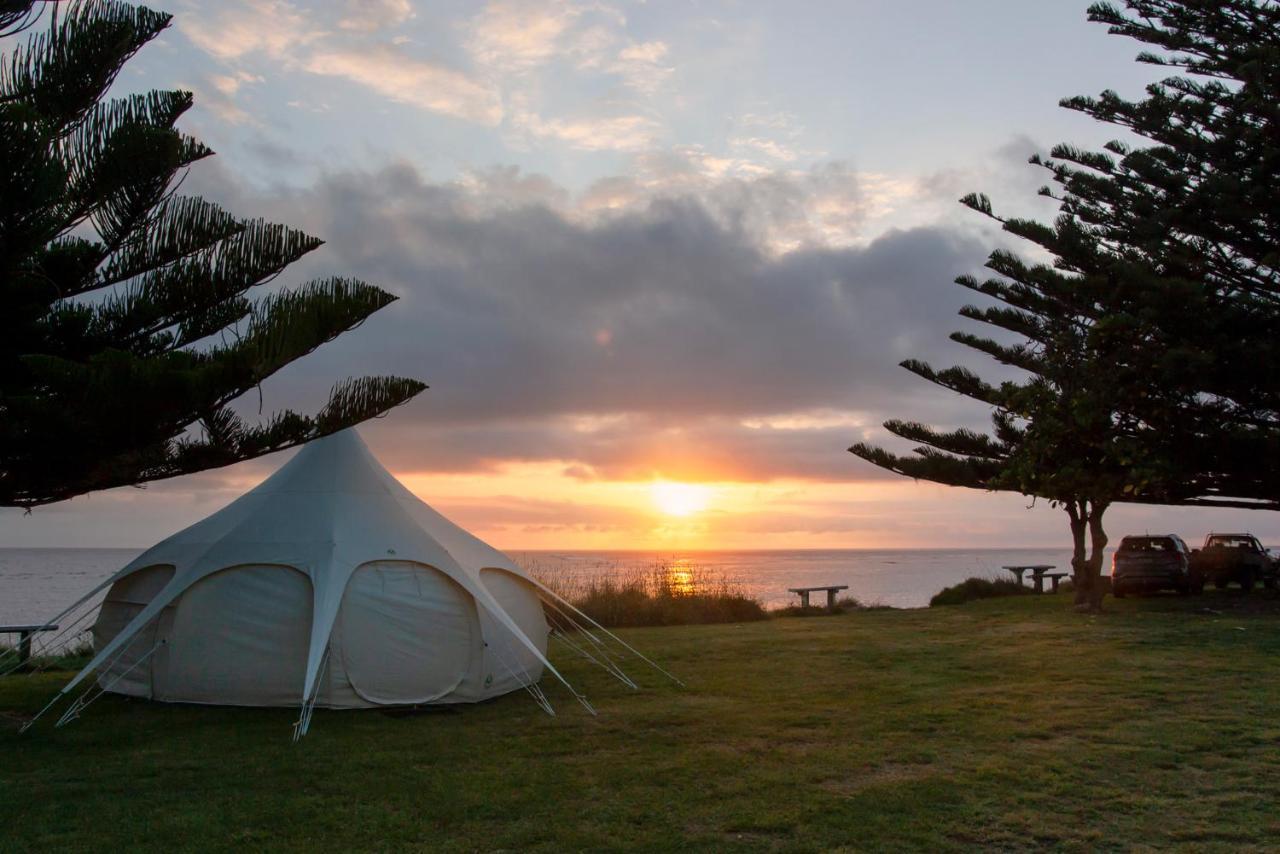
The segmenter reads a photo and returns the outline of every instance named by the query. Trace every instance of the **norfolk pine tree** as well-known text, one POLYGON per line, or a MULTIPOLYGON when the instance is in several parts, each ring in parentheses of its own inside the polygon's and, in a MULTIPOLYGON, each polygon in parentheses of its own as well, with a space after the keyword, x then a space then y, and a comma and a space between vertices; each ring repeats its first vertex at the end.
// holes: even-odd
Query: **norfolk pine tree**
POLYGON ((174 127, 193 101, 190 92, 164 90, 110 99, 105 94, 126 61, 170 24, 169 15, 117 2, 52 3, 42 19, 40 3, 0 1, 0 31, 7 35, 0 77, 0 505, 32 507, 95 490, 150 481, 235 463, 315 439, 373 417, 411 398, 426 386, 413 379, 372 377, 340 381, 315 416, 282 410, 259 424, 248 424, 233 411, 232 403, 288 364, 355 326, 396 297, 361 281, 334 277, 290 289, 256 290, 322 242, 286 226, 238 218, 202 198, 177 195, 174 188, 188 166, 214 153, 174 127))
MULTIPOLYGON (((1157 143, 1137 149, 1115 141, 1104 154, 1060 145, 1045 162, 1062 189, 1041 191, 1062 201, 1061 215, 1052 227, 1026 220, 1001 220, 1006 231, 1039 245, 1054 258, 1053 266, 1029 265, 1007 252, 993 253, 988 264, 1000 277, 982 283, 963 277, 958 282, 1006 304, 994 309, 965 308, 961 314, 1016 334, 1025 340, 1013 346, 959 332, 952 338, 1029 373, 1030 380, 991 386, 964 369, 937 371, 917 361, 903 364, 919 375, 995 407, 993 435, 942 431, 894 420, 884 426, 898 436, 921 443, 911 458, 860 443, 851 452, 901 474, 954 485, 1022 492, 1066 507, 1071 523, 1077 605, 1090 609, 1100 606, 1104 511, 1114 501, 1278 508, 1280 485, 1276 435, 1277 393, 1273 342, 1276 325, 1276 173, 1277 11, 1272 3, 1129 2, 1132 19, 1106 3, 1090 7, 1090 18, 1167 51, 1164 55, 1142 54, 1143 61, 1183 68, 1209 82, 1175 78, 1149 88, 1147 100, 1130 104, 1109 91, 1097 99, 1069 98, 1063 105, 1123 126, 1157 143)), ((993 217, 988 200, 975 194, 964 202, 993 217)))
POLYGON ((1089 7, 1090 18, 1158 50, 1141 53, 1139 61, 1183 72, 1148 88, 1145 99, 1130 102, 1113 92, 1064 100, 1062 105, 1131 132, 1152 144, 1112 143, 1097 153, 1060 145, 1043 164, 1052 170, 1059 191, 1045 189, 1115 257, 1147 269, 1151 274, 1127 280, 1106 296, 1105 334, 1135 343, 1121 367, 1127 372, 1145 420, 1163 437, 1182 471, 1173 498, 1179 503, 1276 509, 1280 493, 1280 193, 1280 4, 1251 0, 1133 0, 1123 11, 1108 3, 1089 7))
MULTIPOLYGON (((1169 465, 1150 429, 1129 411, 1129 391, 1098 335, 1093 317, 1101 293, 1114 286, 1114 273, 1099 256, 1095 243, 1081 235, 1073 221, 1064 217, 1051 227, 1024 220, 1009 220, 1004 227, 1038 243, 1056 257, 1055 265, 1029 264, 1008 251, 993 252, 986 265, 998 275, 984 280, 962 275, 956 282, 1001 304, 987 307, 965 306, 961 315, 1020 337, 1012 344, 964 332, 953 333, 952 339, 1025 373, 1026 379, 991 384, 962 366, 938 371, 921 361, 907 360, 902 367, 947 389, 993 407, 993 432, 984 434, 965 429, 943 432, 920 423, 892 420, 883 425, 893 434, 918 444, 912 456, 902 456, 862 442, 849 449, 853 454, 899 474, 954 486, 1015 492, 1048 500, 1067 511, 1073 546, 1072 566, 1076 605, 1083 610, 1099 609, 1103 592, 1100 576, 1107 539, 1102 519, 1108 507, 1118 501, 1161 502, 1170 476, 1169 465)), ((989 215, 989 204, 984 197, 969 197, 965 202, 989 215)))

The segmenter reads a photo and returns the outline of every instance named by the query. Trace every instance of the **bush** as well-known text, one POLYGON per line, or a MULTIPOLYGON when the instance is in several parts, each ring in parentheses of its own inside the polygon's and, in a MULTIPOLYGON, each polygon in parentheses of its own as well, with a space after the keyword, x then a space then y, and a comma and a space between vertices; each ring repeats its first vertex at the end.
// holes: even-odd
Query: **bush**
MULTIPOLYGON (((543 571, 537 565, 529 569, 535 577, 601 625, 607 627, 656 626, 743 622, 765 619, 768 615, 759 601, 745 594, 740 587, 724 578, 693 567, 659 562, 648 568, 619 569, 615 567, 600 567, 586 576, 543 571)), ((554 613, 548 612, 549 621, 555 627, 559 618, 554 613)))
POLYGON ((973 600, 1030 594, 1031 589, 1013 580, 971 577, 960 583, 943 589, 931 598, 929 606, 957 605, 973 600))

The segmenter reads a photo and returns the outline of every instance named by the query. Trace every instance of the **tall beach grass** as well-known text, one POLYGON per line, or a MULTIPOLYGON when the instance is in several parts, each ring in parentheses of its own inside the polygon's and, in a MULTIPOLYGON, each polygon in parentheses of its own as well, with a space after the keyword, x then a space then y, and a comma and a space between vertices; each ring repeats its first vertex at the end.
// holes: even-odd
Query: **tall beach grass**
MULTIPOLYGON (((46 670, 59 670, 78 669, 88 663, 94 652, 92 636, 87 632, 82 632, 49 650, 42 650, 37 640, 33 645, 31 657, 21 666, 16 668, 14 672, 28 672, 46 670)), ((16 645, 0 644, 0 673, 7 671, 17 663, 16 645)))
POLYGON ((644 566, 630 566, 604 562, 580 569, 554 566, 536 560, 527 562, 524 567, 532 576, 602 625, 608 627, 658 626, 742 622, 765 619, 768 615, 761 603, 746 593, 741 585, 718 573, 686 563, 660 560, 644 566))

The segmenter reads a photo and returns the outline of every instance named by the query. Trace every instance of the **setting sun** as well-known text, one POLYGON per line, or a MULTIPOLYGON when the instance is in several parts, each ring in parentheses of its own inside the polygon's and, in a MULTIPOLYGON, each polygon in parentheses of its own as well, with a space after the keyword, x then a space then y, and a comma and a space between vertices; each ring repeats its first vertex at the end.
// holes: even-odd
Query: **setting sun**
POLYGON ((655 481, 651 487, 651 497, 657 508, 667 515, 685 517, 704 510, 708 505, 711 495, 711 489, 706 486, 664 481, 655 481))

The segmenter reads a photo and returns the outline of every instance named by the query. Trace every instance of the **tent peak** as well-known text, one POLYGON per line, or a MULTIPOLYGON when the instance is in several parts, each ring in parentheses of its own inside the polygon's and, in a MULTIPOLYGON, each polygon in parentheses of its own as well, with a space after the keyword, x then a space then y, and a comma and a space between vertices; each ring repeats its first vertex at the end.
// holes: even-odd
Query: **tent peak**
POLYGON ((354 428, 349 428, 308 443, 289 461, 251 492, 260 494, 333 492, 338 493, 390 493, 395 479, 377 459, 354 428))

